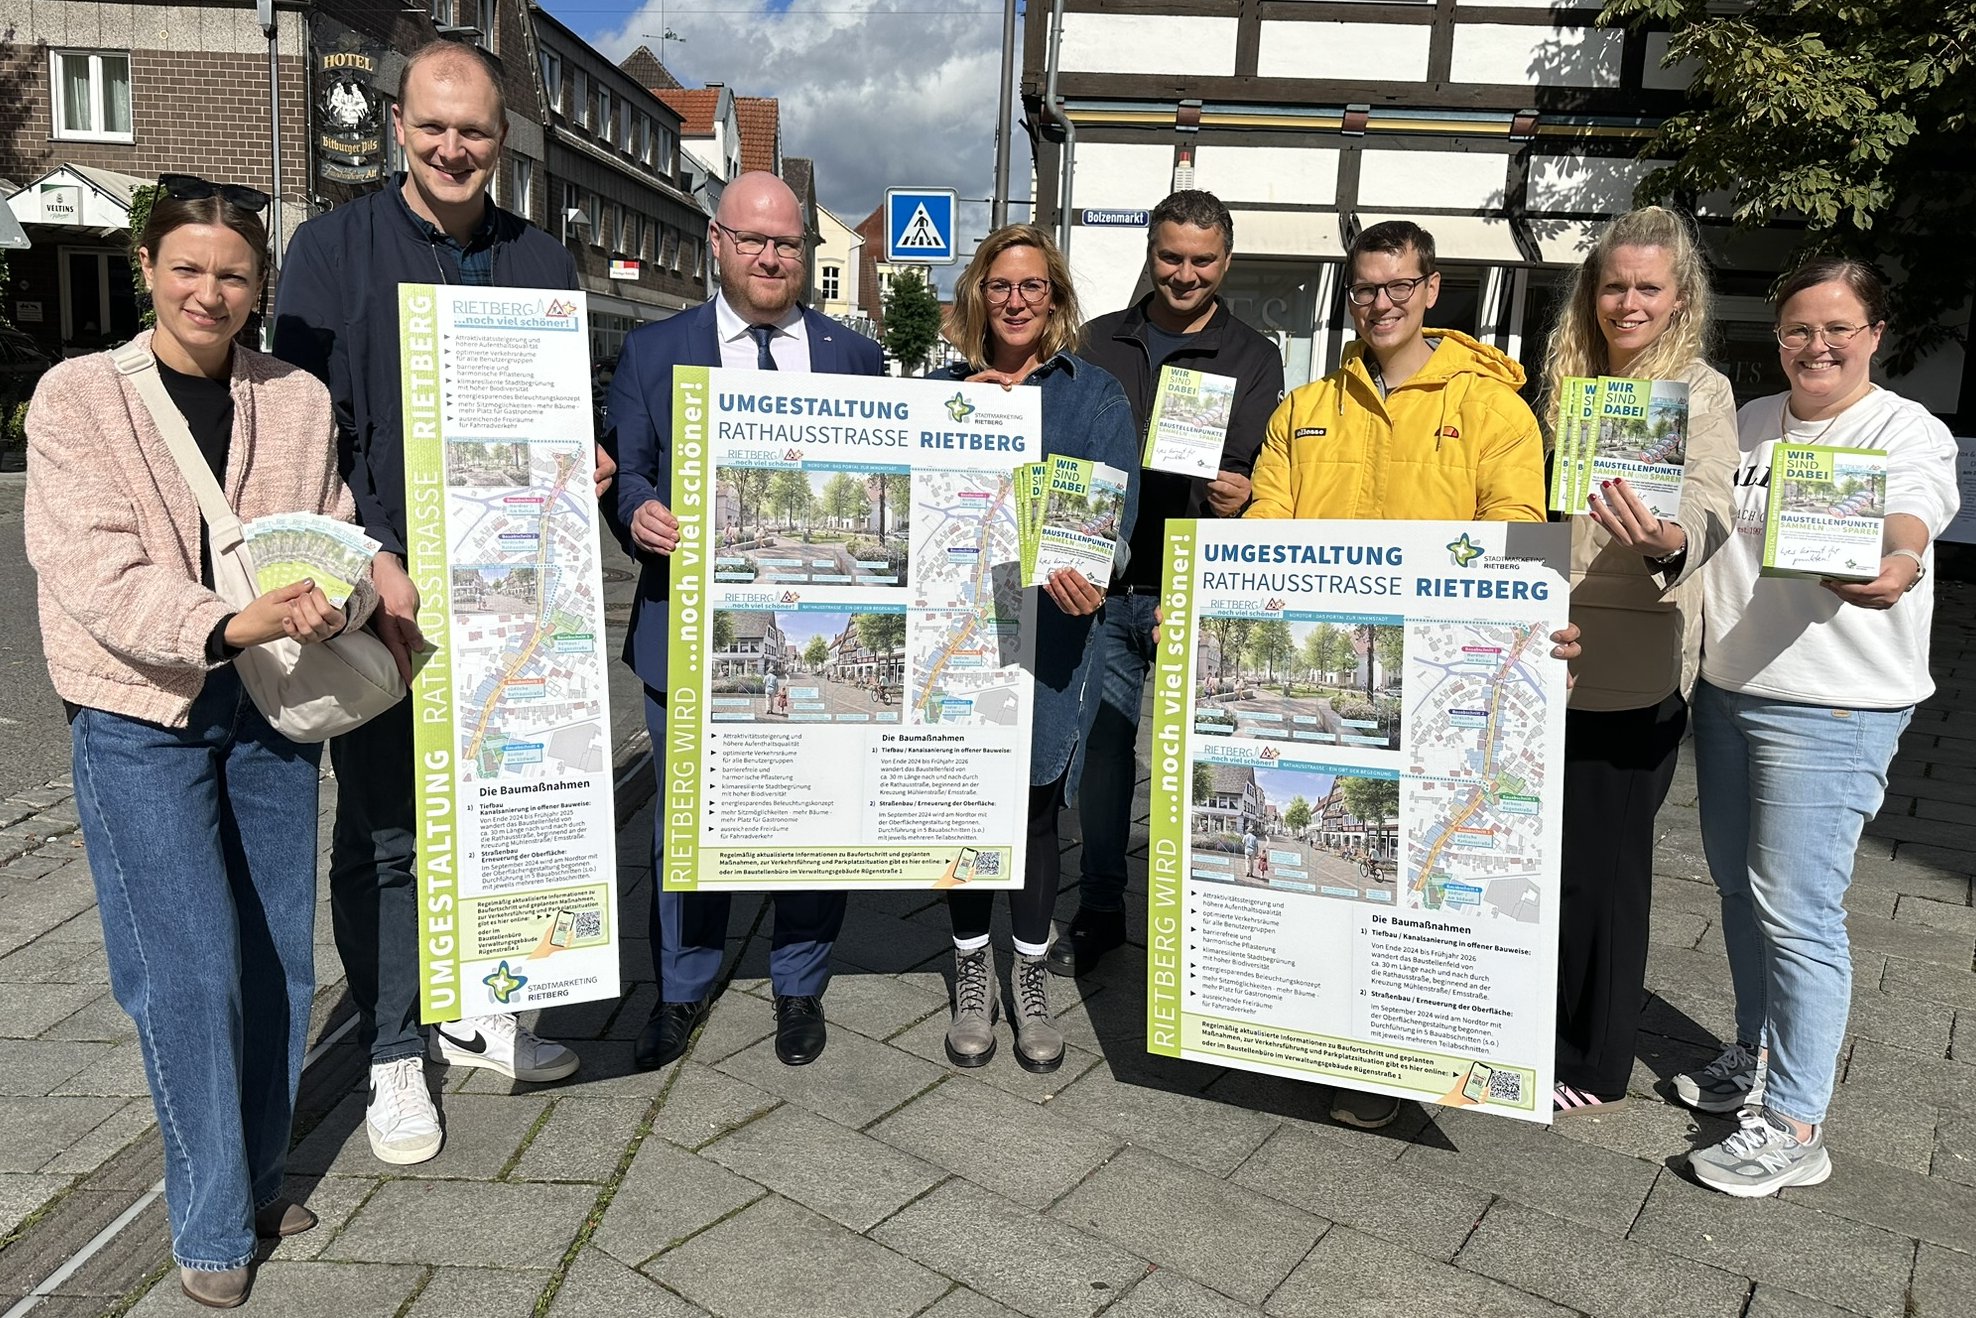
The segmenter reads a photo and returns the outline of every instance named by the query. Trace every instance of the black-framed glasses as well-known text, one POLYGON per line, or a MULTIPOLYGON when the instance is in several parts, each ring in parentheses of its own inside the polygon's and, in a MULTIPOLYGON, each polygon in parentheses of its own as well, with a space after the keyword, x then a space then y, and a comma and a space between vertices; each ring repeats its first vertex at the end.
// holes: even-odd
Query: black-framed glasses
POLYGON ((254 212, 264 211, 270 203, 269 193, 242 185, 215 183, 193 174, 161 174, 156 181, 170 199, 184 201, 202 200, 217 195, 225 202, 242 209, 254 212))
POLYGON ((1870 328, 1871 324, 1854 324, 1835 323, 1819 326, 1796 324, 1778 327, 1773 333, 1781 346, 1792 351, 1802 350, 1820 337, 1830 347, 1844 347, 1861 333, 1870 328))
POLYGON ((794 259, 803 255, 808 247, 803 237, 775 236, 736 230, 715 220, 715 227, 727 235, 729 240, 740 254, 749 256, 758 255, 768 246, 772 244, 777 256, 786 259, 794 259))
POLYGON ((1350 302, 1357 306, 1368 306, 1374 303, 1380 291, 1384 291, 1392 304, 1398 306, 1403 305, 1409 301, 1418 287, 1431 279, 1432 274, 1408 279, 1398 279, 1377 284, 1369 283, 1350 285, 1346 291, 1350 302))
POLYGON ((985 280, 979 285, 990 303, 1005 304, 1018 294, 1026 305, 1038 305, 1046 299, 1052 289, 1052 283, 1049 279, 1033 278, 1015 282, 1003 279, 985 280))

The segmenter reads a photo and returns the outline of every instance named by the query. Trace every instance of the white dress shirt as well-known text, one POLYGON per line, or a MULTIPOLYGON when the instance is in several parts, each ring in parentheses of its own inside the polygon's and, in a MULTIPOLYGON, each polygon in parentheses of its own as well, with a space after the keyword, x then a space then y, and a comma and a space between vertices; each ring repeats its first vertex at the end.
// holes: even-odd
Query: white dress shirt
MULTIPOLYGON (((722 294, 716 294, 715 309, 721 353, 721 366, 733 369, 756 369, 758 365, 758 349, 756 340, 749 332, 752 322, 744 319, 722 294)), ((774 333, 770 343, 770 351, 779 371, 808 372, 812 369, 806 326, 800 304, 794 304, 772 326, 774 333)))

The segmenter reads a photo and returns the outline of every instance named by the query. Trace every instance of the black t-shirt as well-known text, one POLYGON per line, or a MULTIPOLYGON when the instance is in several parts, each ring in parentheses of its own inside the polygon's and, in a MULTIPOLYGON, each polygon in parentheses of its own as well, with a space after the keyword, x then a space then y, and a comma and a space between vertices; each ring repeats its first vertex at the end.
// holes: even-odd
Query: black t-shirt
MULTIPOLYGON (((224 487, 234 416, 234 404, 230 390, 231 378, 217 379, 180 373, 158 361, 158 373, 167 393, 187 424, 189 431, 217 481, 224 487)), ((202 517, 200 533, 201 583, 211 588, 213 582, 208 534, 202 517)))
POLYGON ((1185 349, 1197 335, 1198 331, 1175 333, 1166 331, 1148 319, 1141 330, 1148 350, 1150 361, 1155 371, 1176 353, 1185 349))

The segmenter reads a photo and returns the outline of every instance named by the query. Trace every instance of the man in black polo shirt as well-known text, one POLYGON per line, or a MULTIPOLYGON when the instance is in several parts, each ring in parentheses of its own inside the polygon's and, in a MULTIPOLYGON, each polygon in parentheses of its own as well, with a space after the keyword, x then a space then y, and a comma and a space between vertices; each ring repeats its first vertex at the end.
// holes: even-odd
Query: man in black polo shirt
POLYGON ((1089 322, 1082 354, 1117 377, 1124 386, 1143 437, 1156 398, 1162 365, 1231 377, 1238 382, 1218 476, 1210 481, 1150 470, 1141 471, 1139 514, 1126 572, 1110 589, 1097 643, 1101 700, 1089 739, 1079 794, 1083 843, 1080 906, 1068 933, 1054 942, 1047 965, 1063 976, 1084 973, 1125 940, 1125 863, 1136 769, 1135 753, 1143 683, 1154 659, 1154 610, 1161 583, 1163 537, 1167 518, 1238 517, 1251 498, 1250 471, 1285 385, 1280 352, 1270 341, 1235 318, 1218 294, 1232 257, 1233 225, 1228 209, 1209 192, 1185 189, 1165 198, 1150 214, 1147 270, 1153 290, 1129 308, 1089 322))

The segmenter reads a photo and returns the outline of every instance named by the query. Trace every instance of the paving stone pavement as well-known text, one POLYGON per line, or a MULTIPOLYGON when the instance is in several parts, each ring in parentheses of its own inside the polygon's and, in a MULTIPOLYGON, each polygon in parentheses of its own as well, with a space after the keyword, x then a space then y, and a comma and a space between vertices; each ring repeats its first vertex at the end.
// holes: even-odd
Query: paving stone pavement
MULTIPOLYGON (((1686 1150, 1729 1129, 1662 1100, 1668 1076, 1711 1055, 1730 1004, 1715 901, 1701 858, 1692 770, 1685 763, 1661 820, 1648 1011, 1628 1106, 1546 1130, 1469 1113, 1414 1110, 1384 1133, 1332 1125, 1324 1088, 1144 1055, 1140 949, 1120 953, 1087 982, 1051 984, 1072 1048, 1062 1071, 1038 1078, 1016 1068, 1006 1027, 996 1059, 976 1073, 949 1068, 939 1048, 946 1012, 945 912, 926 894, 855 897, 827 1005, 832 1041, 816 1065, 792 1070, 774 1061, 762 902, 737 900, 729 985, 688 1057, 656 1075, 632 1070, 629 1046, 654 997, 643 923, 651 894, 648 805, 620 833, 627 998, 546 1012, 537 1027, 578 1047, 585 1067, 557 1086, 513 1086, 486 1072, 431 1071, 449 1127, 446 1152, 425 1167, 389 1169, 369 1157, 354 1084, 363 1066, 344 1040, 310 1070, 290 1187, 323 1217, 319 1229, 279 1244, 262 1266, 246 1314, 458 1318, 639 1314, 731 1318, 1236 1318, 1246 1315, 1582 1314, 1648 1318, 1945 1318, 1976 1313, 1976 618, 1976 588, 1946 582, 1938 605, 1936 698, 1919 711, 1894 767, 1887 806, 1862 843, 1850 904, 1856 996, 1828 1133, 1837 1172, 1827 1185, 1744 1202, 1701 1190, 1678 1169, 1686 1150)), ((89 881, 60 784, 0 809, 0 1279, 0 1314, 126 1209, 136 1215, 33 1312, 42 1317, 193 1314, 171 1280, 162 1205, 143 1196, 158 1176, 155 1133, 128 1025, 109 997, 89 881)), ((319 912, 320 1031, 346 1016, 325 908, 319 912)))

